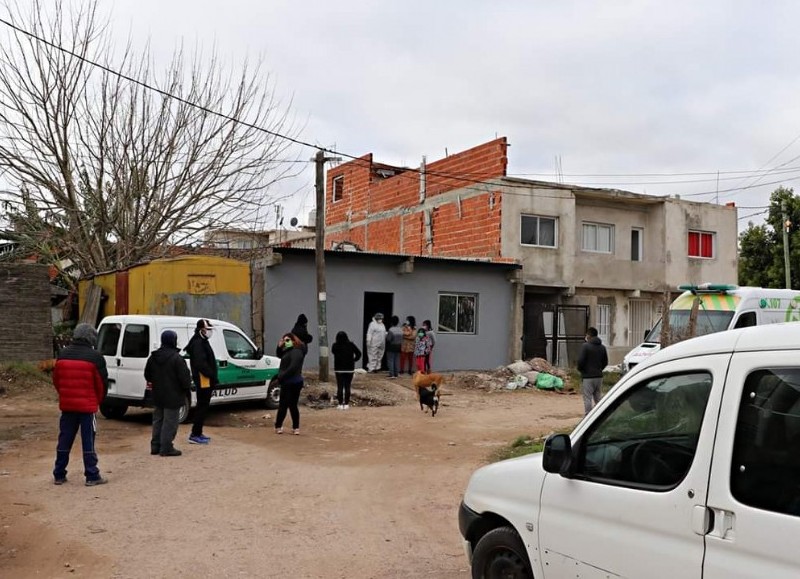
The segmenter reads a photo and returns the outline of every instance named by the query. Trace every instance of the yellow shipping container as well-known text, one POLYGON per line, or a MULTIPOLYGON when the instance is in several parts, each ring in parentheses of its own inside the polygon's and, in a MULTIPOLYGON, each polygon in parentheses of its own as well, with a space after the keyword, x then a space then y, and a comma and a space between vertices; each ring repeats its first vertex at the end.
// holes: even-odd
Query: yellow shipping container
POLYGON ((104 297, 100 307, 98 321, 107 315, 118 314, 153 314, 207 317, 230 321, 250 333, 251 319, 250 267, 248 263, 231 259, 212 256, 184 256, 157 260, 119 271, 99 274, 79 282, 79 309, 82 316, 87 303, 89 287, 93 284, 101 287, 104 297))

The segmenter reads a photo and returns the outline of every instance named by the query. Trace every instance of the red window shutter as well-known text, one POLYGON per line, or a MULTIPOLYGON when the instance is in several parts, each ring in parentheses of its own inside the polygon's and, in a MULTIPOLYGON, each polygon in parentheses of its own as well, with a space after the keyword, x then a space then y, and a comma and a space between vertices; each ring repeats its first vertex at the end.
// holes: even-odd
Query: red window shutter
POLYGON ((688 237, 688 255, 692 257, 696 257, 700 256, 700 237, 699 233, 695 232, 689 232, 688 237))
POLYGON ((701 257, 708 258, 713 258, 713 235, 709 233, 704 233, 700 235, 701 239, 701 249, 700 253, 701 257))

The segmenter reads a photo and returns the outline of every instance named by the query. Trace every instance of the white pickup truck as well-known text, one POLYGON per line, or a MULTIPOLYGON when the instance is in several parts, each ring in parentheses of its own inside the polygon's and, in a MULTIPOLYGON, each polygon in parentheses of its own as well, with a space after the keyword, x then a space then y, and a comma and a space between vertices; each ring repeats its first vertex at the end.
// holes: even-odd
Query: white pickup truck
POLYGON ((570 435, 550 435, 542 453, 496 463, 477 470, 469 482, 459 512, 459 525, 474 578, 569 578, 722 579, 751 578, 792 579, 800 577, 800 551, 794 542, 800 534, 800 324, 777 324, 730 331, 684 341, 653 355, 623 378, 579 424, 570 435))

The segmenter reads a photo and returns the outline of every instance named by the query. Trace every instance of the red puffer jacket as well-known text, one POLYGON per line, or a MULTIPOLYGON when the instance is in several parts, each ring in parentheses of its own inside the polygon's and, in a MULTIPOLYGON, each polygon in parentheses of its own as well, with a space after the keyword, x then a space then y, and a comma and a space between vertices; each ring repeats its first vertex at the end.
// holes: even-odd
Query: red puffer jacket
POLYGON ((104 358, 88 344, 77 342, 66 348, 60 353, 53 372, 53 383, 59 395, 59 407, 62 412, 96 413, 107 391, 107 372, 104 358))

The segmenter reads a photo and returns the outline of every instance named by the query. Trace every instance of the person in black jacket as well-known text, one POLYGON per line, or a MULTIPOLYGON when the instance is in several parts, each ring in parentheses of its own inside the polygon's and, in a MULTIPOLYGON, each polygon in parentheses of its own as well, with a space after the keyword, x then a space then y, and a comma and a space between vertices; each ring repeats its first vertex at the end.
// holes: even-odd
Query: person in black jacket
MULTIPOLYGON (((293 328, 288 334, 294 335, 296 337, 304 344, 306 354, 308 350, 306 346, 313 341, 313 337, 308 332, 307 327, 308 319, 304 314, 300 314, 293 328)), ((283 338, 278 343, 276 349, 276 357, 281 358, 285 352, 284 347, 283 338)))
POLYGON ((166 330, 161 335, 161 347, 151 353, 144 370, 145 379, 152 388, 154 406, 151 443, 151 455, 170 456, 180 456, 182 452, 174 447, 174 439, 177 433, 180 409, 185 403, 191 388, 191 374, 177 347, 177 334, 171 330, 166 330))
POLYGON ((581 347, 577 365, 582 377, 582 390, 585 413, 586 415, 599 402, 602 396, 601 390, 603 370, 608 364, 607 352, 598 335, 598 330, 590 326, 585 337, 585 342, 581 347))
POLYGON ((313 340, 313 338, 309 333, 307 328, 308 320, 305 314, 301 313, 298 317, 296 322, 290 333, 297 337, 306 344, 310 344, 313 340))
POLYGON ((349 406, 351 391, 351 385, 356 362, 361 358, 361 353, 355 344, 350 341, 348 335, 343 331, 339 331, 336 336, 335 341, 331 349, 334 360, 334 370, 337 382, 337 397, 339 410, 348 410, 349 406))
POLYGON ((283 430, 282 426, 288 410, 291 416, 292 422, 293 434, 299 435, 300 419, 298 406, 301 390, 304 384, 302 370, 304 358, 307 352, 307 345, 295 335, 288 333, 282 337, 279 347, 283 352, 277 377, 281 388, 280 395, 279 408, 276 417, 275 428, 277 434, 282 434, 283 430))
POLYGON ((213 329, 209 321, 205 319, 199 319, 194 334, 185 348, 190 358, 191 373, 196 389, 197 404, 191 433, 189 439, 190 444, 208 444, 211 439, 203 434, 203 427, 210 403, 212 392, 218 385, 218 374, 216 358, 209 340, 213 329))

